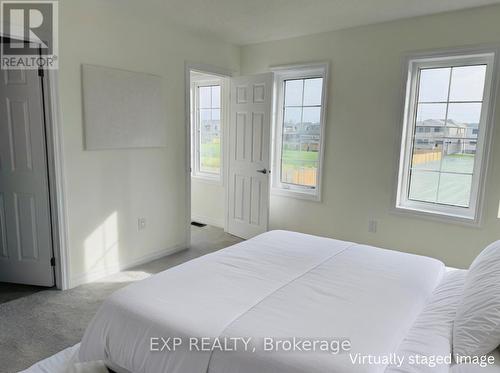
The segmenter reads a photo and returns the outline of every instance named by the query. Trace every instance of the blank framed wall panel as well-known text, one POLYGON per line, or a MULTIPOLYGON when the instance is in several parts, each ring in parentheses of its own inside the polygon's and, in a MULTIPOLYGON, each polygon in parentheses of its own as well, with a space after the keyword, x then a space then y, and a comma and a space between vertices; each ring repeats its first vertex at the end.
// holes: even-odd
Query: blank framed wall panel
POLYGON ((83 115, 86 150, 93 150, 162 147, 166 147, 166 119, 162 89, 162 78, 154 75, 92 65, 82 65, 83 109, 83 115))

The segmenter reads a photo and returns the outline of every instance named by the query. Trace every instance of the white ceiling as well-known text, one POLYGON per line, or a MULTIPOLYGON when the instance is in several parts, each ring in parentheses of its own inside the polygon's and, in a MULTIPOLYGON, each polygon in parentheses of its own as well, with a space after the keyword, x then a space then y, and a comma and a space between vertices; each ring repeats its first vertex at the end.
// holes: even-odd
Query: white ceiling
MULTIPOLYGON (((235 44, 247 44, 280 39, 388 21, 393 20, 481 6, 500 2, 500 0, 145 0, 137 2, 133 0, 135 4, 139 3, 143 11, 161 12, 165 20, 235 44)), ((123 5, 125 1, 121 0, 119 4, 123 5)))

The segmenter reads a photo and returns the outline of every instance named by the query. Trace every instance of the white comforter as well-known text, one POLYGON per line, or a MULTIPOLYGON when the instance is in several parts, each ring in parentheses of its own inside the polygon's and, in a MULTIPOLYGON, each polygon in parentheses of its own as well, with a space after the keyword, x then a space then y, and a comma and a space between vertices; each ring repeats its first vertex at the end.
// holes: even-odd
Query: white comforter
POLYGON ((443 276, 445 266, 437 260, 353 243, 282 231, 273 231, 210 255, 205 256, 166 271, 116 292, 102 306, 86 331, 79 353, 80 361, 106 360, 118 371, 128 372, 175 373, 292 373, 299 372, 316 373, 383 372, 388 364, 355 364, 352 359, 370 354, 380 356, 395 353, 443 276), (348 338, 351 342, 351 351, 339 354, 324 352, 289 352, 273 353, 262 350, 263 337, 315 339, 348 338), (186 340, 190 337, 251 337, 251 350, 244 352, 201 352, 189 350, 186 340), (150 352, 151 337, 181 337, 186 343, 174 351, 150 352))

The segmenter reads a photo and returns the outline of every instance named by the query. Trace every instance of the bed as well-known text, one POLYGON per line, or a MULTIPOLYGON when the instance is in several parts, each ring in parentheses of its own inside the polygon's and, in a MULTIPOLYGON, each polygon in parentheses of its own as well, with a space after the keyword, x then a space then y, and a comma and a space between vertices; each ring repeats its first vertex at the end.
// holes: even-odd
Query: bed
MULTIPOLYGON (((223 250, 196 259, 119 290, 105 301, 86 330, 82 343, 73 350, 74 359, 81 362, 104 361, 108 367, 119 373, 243 373, 270 372, 274 373, 427 372, 472 372, 474 367, 462 371, 448 362, 435 364, 410 361, 415 356, 451 355, 451 338, 454 315, 460 296, 466 271, 446 268, 439 260, 349 242, 284 231, 271 231, 223 250), (311 345, 328 347, 303 350, 308 340, 311 345)), ((500 372, 499 366, 490 367, 491 371, 500 372)))

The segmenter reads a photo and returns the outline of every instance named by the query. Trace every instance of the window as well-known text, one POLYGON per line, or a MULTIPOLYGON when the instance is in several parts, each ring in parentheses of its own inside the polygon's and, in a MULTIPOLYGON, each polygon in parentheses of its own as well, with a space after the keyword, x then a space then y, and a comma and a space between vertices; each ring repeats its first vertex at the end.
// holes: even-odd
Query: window
POLYGON ((476 55, 435 57, 410 60, 409 64, 404 126, 398 183, 398 193, 397 208, 477 221, 480 193, 484 176, 484 167, 489 129, 489 106, 493 73, 494 53, 476 55))
POLYGON ((198 81, 193 84, 193 142, 192 146, 193 154, 193 176, 210 180, 221 181, 222 160, 221 156, 222 152, 222 124, 221 120, 222 114, 222 82, 218 81, 198 81))
POLYGON ((277 99, 277 110, 275 130, 273 174, 273 192, 302 198, 320 200, 321 168, 323 146, 322 141, 324 129, 325 103, 325 89, 327 77, 327 65, 322 64, 297 68, 282 68, 276 69, 277 99))

